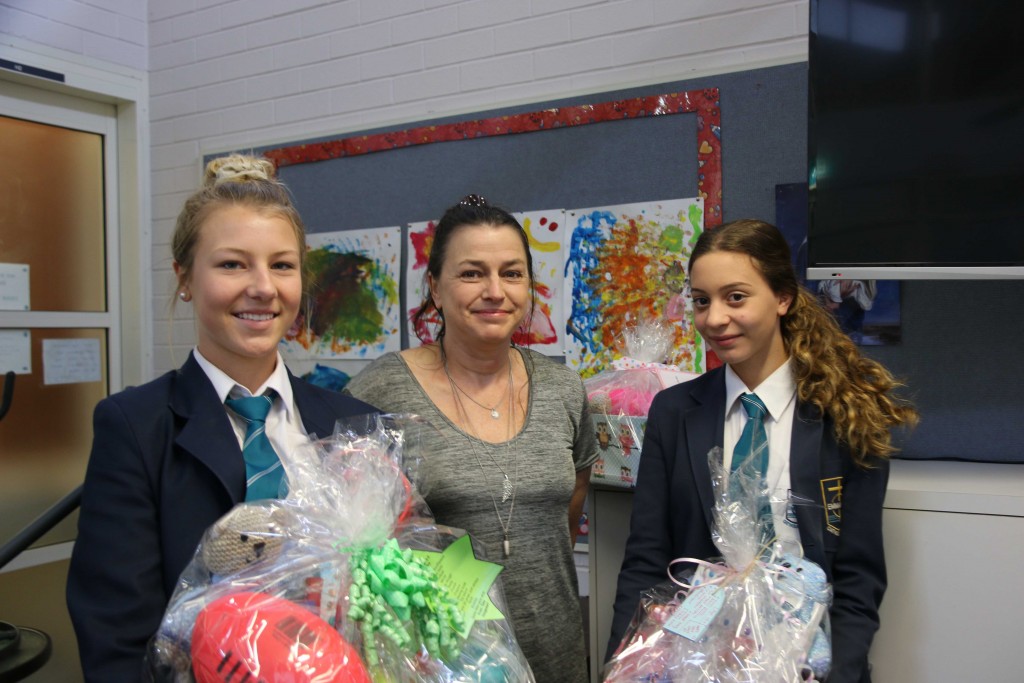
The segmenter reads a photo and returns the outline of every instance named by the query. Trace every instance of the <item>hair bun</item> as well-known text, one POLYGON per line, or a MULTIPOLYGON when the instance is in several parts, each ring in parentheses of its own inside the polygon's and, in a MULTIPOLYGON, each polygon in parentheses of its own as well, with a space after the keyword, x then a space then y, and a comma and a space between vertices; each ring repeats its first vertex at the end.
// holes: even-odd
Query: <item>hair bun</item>
POLYGON ((458 203, 461 205, 473 207, 485 207, 489 205, 486 199, 480 195, 476 194, 468 194, 458 203))
POLYGON ((204 181, 204 185, 215 186, 225 182, 268 181, 274 179, 276 170, 272 162, 264 158, 237 154, 227 156, 214 159, 207 164, 204 181))

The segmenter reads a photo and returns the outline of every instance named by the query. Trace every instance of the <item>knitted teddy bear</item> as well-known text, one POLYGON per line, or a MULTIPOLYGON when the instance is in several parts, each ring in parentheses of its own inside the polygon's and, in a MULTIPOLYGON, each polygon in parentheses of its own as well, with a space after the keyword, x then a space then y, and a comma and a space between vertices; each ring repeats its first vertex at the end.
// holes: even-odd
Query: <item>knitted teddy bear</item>
POLYGON ((179 583, 195 586, 176 597, 176 608, 168 611, 150 647, 150 657, 168 664, 171 670, 164 673, 168 680, 189 681, 191 666, 190 650, 193 625, 200 611, 213 600, 208 591, 220 582, 245 569, 254 570, 261 565, 270 566, 280 555, 285 542, 284 510, 270 505, 258 504, 240 504, 224 515, 207 530, 199 546, 195 567, 190 567, 179 583), (209 573, 208 577, 189 575, 190 570, 204 570, 209 573))
POLYGON ((271 562, 279 556, 285 540, 284 527, 277 519, 284 513, 281 509, 267 506, 243 504, 235 507, 213 525, 207 532, 201 547, 202 562, 215 577, 229 575, 258 562, 271 562))

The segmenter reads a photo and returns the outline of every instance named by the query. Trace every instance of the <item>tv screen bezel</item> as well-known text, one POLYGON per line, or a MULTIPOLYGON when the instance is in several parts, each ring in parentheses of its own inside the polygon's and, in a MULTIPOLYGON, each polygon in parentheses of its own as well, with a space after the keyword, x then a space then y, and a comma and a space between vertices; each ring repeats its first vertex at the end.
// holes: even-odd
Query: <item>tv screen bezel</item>
MULTIPOLYGON (((910 262, 886 263, 883 258, 877 262, 860 260, 847 262, 823 261, 807 265, 805 273, 808 279, 873 279, 896 280, 997 280, 1024 279, 1024 262, 1014 257, 1000 263, 984 264, 976 260, 953 264, 946 259, 941 262, 910 262)), ((814 87, 816 81, 814 57, 818 32, 816 23, 820 13, 819 5, 837 0, 809 0, 808 48, 808 141, 809 187, 808 243, 815 239, 814 195, 816 188, 814 173, 817 151, 814 138, 816 125, 814 87)), ((1024 216, 1021 225, 1024 237, 1024 216)))

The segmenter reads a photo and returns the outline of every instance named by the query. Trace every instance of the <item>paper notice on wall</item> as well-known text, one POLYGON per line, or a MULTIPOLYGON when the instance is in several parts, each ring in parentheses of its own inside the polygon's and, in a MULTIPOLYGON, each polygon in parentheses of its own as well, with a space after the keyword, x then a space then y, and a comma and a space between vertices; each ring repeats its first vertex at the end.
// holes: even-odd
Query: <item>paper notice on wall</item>
POLYGON ((30 311, 29 282, 29 266, 25 264, 0 263, 0 310, 19 311, 30 311))
POLYGON ((101 371, 100 342, 96 339, 43 339, 44 385, 96 382, 102 380, 101 371))
POLYGON ((27 330, 0 330, 0 373, 13 371, 17 374, 31 374, 31 333, 27 330))

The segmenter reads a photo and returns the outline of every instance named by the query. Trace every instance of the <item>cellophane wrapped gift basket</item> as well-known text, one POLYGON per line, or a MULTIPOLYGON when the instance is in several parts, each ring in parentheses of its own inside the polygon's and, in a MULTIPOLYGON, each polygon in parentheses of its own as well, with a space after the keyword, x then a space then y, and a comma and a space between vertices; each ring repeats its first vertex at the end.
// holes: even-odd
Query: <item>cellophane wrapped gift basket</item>
POLYGON ((485 561, 465 531, 437 524, 421 496, 426 490, 414 447, 417 430, 430 429, 413 415, 368 416, 338 427, 333 436, 280 456, 287 472, 287 498, 238 504, 206 532, 190 565, 184 571, 146 656, 151 680, 180 683, 273 682, 401 683, 420 682, 526 683, 534 679, 514 637, 498 575, 502 567, 485 561))
POLYGON ((674 336, 670 327, 657 321, 645 321, 627 327, 624 331, 624 355, 611 362, 612 369, 601 372, 584 380, 590 408, 590 421, 599 445, 599 458, 592 468, 592 481, 623 488, 633 488, 638 469, 648 411, 655 395, 663 389, 699 376, 663 362, 670 354, 674 336))
POLYGON ((777 542, 761 474, 744 465, 730 474, 723 470, 721 449, 715 447, 708 456, 715 496, 713 538, 722 558, 679 558, 666 570, 670 579, 645 592, 624 638, 605 667, 602 680, 606 683, 647 682, 670 683, 788 683, 821 680, 827 675, 831 661, 828 613, 832 592, 821 567, 801 556, 799 544, 777 542))

